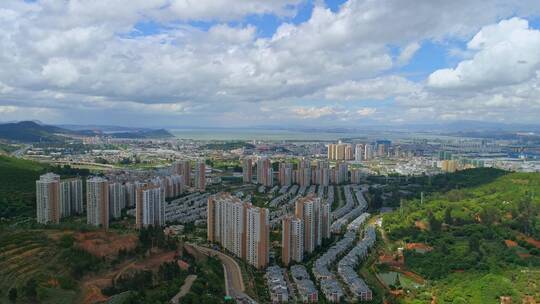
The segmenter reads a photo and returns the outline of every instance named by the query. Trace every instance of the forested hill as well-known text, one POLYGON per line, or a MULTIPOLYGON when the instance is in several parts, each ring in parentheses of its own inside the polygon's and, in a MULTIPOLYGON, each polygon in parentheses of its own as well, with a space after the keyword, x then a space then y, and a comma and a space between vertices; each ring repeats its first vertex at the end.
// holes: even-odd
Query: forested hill
POLYGON ((9 157, 0 155, 0 218, 10 218, 24 216, 35 217, 35 182, 40 175, 48 171, 52 171, 65 177, 80 175, 84 176, 89 174, 88 170, 80 169, 73 169, 69 167, 53 167, 42 163, 9 157))
POLYGON ((29 143, 36 142, 56 142, 65 140, 67 137, 90 136, 107 136, 116 138, 139 139, 162 139, 175 137, 171 133, 164 129, 149 129, 133 130, 122 132, 105 133, 99 130, 74 130, 66 129, 54 126, 41 124, 33 121, 23 121, 12 123, 0 124, 0 139, 12 141, 29 143))
MULTIPOLYGON (((427 279, 434 280, 433 295, 450 298, 462 297, 468 303, 498 303, 498 296, 508 295, 518 299, 532 295, 540 295, 540 286, 529 287, 530 276, 526 275, 528 271, 540 272, 540 173, 508 173, 485 184, 469 188, 454 189, 444 192, 436 192, 426 196, 422 205, 418 199, 403 202, 403 208, 383 216, 383 227, 391 243, 405 248, 404 254, 405 266, 409 269, 427 279), (422 243, 430 248, 426 253, 408 249, 406 245, 411 243, 422 243), (463 280, 478 280, 469 286, 459 283, 463 280), (498 285, 497 290, 492 290, 492 285, 498 285), (491 298, 488 302, 483 297, 491 298)), ((440 303, 447 303, 441 299, 440 303)))

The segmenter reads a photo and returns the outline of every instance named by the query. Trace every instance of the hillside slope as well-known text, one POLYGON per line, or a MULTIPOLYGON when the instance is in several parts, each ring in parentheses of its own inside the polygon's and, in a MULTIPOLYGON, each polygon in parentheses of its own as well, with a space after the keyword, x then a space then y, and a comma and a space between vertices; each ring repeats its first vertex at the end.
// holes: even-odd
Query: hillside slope
POLYGON ((31 121, 23 121, 21 122, 0 124, 0 139, 21 142, 56 142, 65 140, 66 137, 77 136, 108 136, 116 138, 143 139, 162 139, 175 137, 171 133, 164 129, 145 129, 121 132, 106 133, 99 130, 72 130, 54 126, 41 124, 31 121))
POLYGON ((523 299, 540 298, 540 196, 540 173, 510 173, 484 185, 441 193, 435 193, 425 199, 424 205, 417 200, 404 202, 403 210, 387 214, 383 218, 383 227, 394 248, 401 247, 405 249, 403 254, 406 268, 431 281, 432 286, 419 289, 407 297, 406 303, 424 303, 419 298, 426 300, 436 297, 438 303, 500 303, 500 296, 510 296, 515 303, 521 303, 523 299), (430 249, 423 253, 406 245, 413 242, 430 249))
POLYGON ((39 175, 45 172, 48 167, 39 163, 0 155, 0 217, 7 218, 17 216, 34 216, 33 212, 35 203, 35 182, 39 177, 39 175))
POLYGON ((31 121, 21 121, 23 122, 0 124, 0 138, 9 140, 25 142, 49 142, 62 140, 62 136, 56 134, 69 134, 67 130, 53 126, 44 125, 31 121))

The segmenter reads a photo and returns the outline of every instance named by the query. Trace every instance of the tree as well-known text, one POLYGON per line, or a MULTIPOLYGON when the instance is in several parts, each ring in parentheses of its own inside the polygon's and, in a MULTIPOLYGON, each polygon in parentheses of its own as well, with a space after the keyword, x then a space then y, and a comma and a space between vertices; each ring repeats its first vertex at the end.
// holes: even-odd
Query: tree
POLYGON ((31 299, 35 299, 37 295, 37 281, 33 278, 32 278, 28 280, 23 288, 24 293, 27 298, 31 299))
POLYGON ((431 231, 435 232, 439 232, 441 229, 441 223, 434 215, 431 211, 430 211, 428 215, 428 220, 431 231))
POLYGON ((500 216, 498 210, 493 206, 489 205, 485 207, 484 207, 480 213, 480 218, 482 222, 483 223, 489 226, 493 224, 498 220, 500 216))
POLYGON ((11 302, 15 302, 18 296, 17 289, 15 288, 11 288, 9 291, 8 297, 11 302))
POLYGON ((452 225, 453 221, 452 215, 452 211, 451 207, 447 207, 445 210, 444 218, 444 222, 448 225, 452 225))
POLYGON ((400 275, 401 274, 397 273, 393 284, 395 288, 395 289, 399 289, 401 288, 400 275))

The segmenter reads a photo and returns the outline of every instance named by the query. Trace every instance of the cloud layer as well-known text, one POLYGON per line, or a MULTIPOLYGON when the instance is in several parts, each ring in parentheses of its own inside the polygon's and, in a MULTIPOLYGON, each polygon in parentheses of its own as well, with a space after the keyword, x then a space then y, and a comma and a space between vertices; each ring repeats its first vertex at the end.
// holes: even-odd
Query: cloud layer
POLYGON ((443 119, 478 119, 508 121, 534 120, 539 113, 540 31, 530 26, 527 20, 538 15, 540 4, 534 0, 511 3, 502 0, 472 1, 416 1, 414 6, 399 0, 349 0, 332 12, 321 0, 311 4, 298 0, 233 0, 202 1, 174 0, 86 1, 82 0, 25 2, 8 0, 0 5, 0 120, 24 119, 22 113, 50 122, 162 125, 240 125, 297 123, 306 124, 339 124, 432 121, 443 119), (408 67, 427 42, 447 48, 450 63, 452 48, 467 56, 443 68, 432 68, 429 75, 417 76, 408 67), (251 16, 273 16, 279 23, 270 37, 260 35, 261 28, 271 26, 264 21, 249 22, 251 16), (299 23, 294 17, 305 5, 313 7, 309 18, 299 23))

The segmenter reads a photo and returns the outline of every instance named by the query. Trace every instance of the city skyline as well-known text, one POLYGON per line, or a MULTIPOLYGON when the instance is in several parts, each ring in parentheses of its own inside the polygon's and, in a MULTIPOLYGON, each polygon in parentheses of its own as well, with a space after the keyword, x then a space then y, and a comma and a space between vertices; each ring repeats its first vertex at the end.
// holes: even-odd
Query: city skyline
POLYGON ((182 126, 219 126, 242 127, 257 125, 338 126, 449 122, 464 120, 509 123, 535 123, 540 111, 540 105, 537 99, 540 63, 540 5, 534 1, 509 1, 493 0, 485 2, 458 1, 434 4, 430 1, 421 1, 412 6, 391 0, 381 2, 354 0, 303 1, 299 0, 263 1, 200 1, 190 6, 184 0, 157 0, 153 1, 78 2, 4 1, 0 6, 1 43, 0 110, 2 121, 38 120, 51 124, 97 124, 135 126, 182 126))

